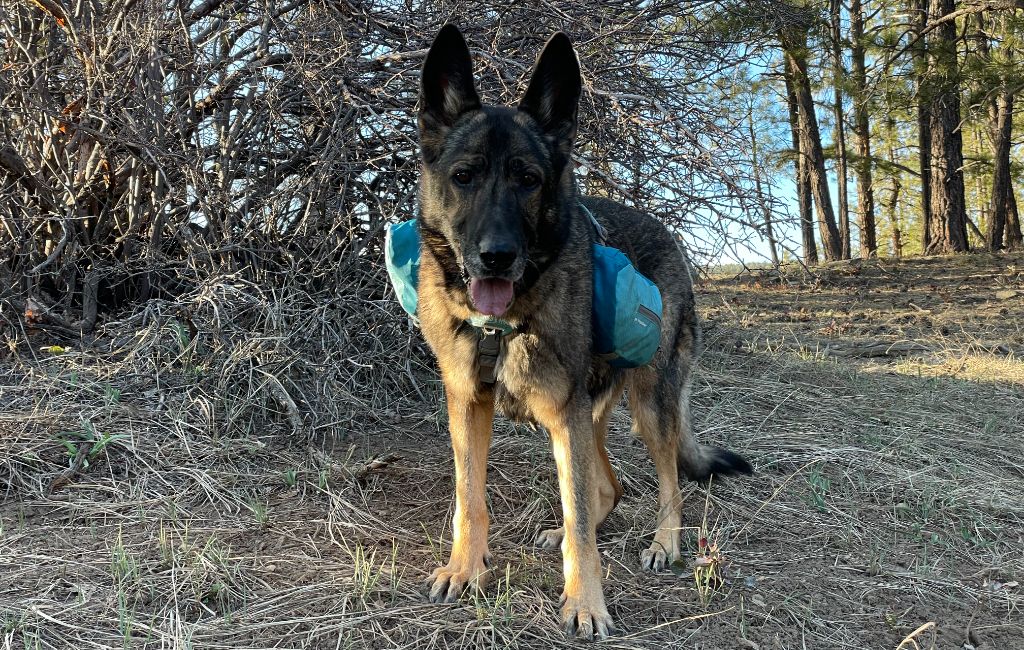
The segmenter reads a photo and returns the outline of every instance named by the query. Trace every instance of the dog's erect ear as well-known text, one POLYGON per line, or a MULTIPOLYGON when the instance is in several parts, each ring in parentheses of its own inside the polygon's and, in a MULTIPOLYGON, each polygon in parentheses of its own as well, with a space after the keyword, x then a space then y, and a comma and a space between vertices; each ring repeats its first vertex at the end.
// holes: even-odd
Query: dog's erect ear
POLYGON ((569 38, 561 31, 550 38, 540 55, 534 68, 528 89, 518 108, 534 117, 548 136, 553 138, 567 156, 570 151, 576 133, 578 104, 581 91, 581 77, 579 64, 569 38))
POLYGON ((472 72, 472 59, 467 45, 460 31, 453 25, 447 24, 439 31, 432 44, 422 69, 421 79, 419 123, 422 146, 426 155, 428 148, 435 148, 448 130, 463 113, 480 108, 480 101, 474 86, 472 72))

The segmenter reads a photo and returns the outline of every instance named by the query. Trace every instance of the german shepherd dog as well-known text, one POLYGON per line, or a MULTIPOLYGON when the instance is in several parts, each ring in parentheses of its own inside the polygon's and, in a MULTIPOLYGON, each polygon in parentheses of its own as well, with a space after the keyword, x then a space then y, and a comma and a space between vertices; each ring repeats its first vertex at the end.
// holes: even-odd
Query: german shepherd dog
POLYGON ((635 432, 649 449, 659 480, 658 528, 651 545, 639 555, 642 568, 658 572, 680 557, 680 473, 696 481, 715 474, 751 473, 750 464, 733 452, 696 444, 691 433, 687 391, 701 339, 688 264, 673 235, 653 217, 603 198, 580 198, 571 162, 582 77, 573 46, 563 33, 553 35, 538 58, 526 93, 516 108, 483 106, 473 84, 471 54, 459 30, 448 24, 435 37, 422 69, 418 122, 422 160, 418 315, 423 333, 438 362, 446 394, 455 467, 455 507, 450 561, 426 579, 431 602, 454 602, 467 587, 482 588, 487 581, 489 562, 485 471, 495 408, 512 418, 540 424, 550 433, 561 495, 563 527, 541 532, 536 543, 543 548, 561 547, 564 573, 561 614, 566 633, 587 638, 608 636, 614 629, 603 597, 596 531, 623 493, 609 460, 605 444, 609 415, 625 390, 635 432), (661 347, 649 366, 617 370, 592 353, 592 248, 598 232, 581 205, 605 228, 608 244, 625 252, 637 269, 658 285, 663 302, 661 347), (516 329, 506 337, 494 384, 482 381, 478 372, 479 332, 466 321, 479 316, 498 317, 516 329))

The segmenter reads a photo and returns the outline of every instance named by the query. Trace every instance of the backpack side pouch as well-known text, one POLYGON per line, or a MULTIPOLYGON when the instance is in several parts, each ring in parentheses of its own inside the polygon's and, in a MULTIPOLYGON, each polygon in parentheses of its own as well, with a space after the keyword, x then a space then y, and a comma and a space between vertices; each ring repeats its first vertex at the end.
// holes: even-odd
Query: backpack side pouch
POLYGON ((418 275, 420 263, 420 239, 416 219, 394 224, 388 224, 385 235, 385 261, 388 274, 398 300, 404 310, 415 320, 418 301, 418 275))
POLYGON ((660 291, 654 283, 635 268, 626 255, 617 249, 595 244, 593 260, 594 271, 593 308, 594 351, 613 366, 623 368, 644 366, 651 361, 659 348, 661 337, 661 319, 663 306, 660 291))

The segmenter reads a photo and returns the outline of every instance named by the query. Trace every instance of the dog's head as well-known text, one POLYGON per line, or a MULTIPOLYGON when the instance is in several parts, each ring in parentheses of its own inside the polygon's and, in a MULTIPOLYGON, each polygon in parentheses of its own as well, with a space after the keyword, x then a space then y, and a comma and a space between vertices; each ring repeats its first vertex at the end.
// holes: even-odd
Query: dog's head
POLYGON ((421 237, 444 267, 447 283, 463 285, 476 312, 500 317, 510 308, 517 294, 527 289, 554 259, 567 236, 568 224, 564 207, 575 196, 570 159, 577 122, 577 109, 581 86, 580 69, 569 38, 559 32, 549 40, 536 63, 530 83, 517 108, 482 106, 474 86, 470 53, 459 29, 447 24, 437 35, 424 62, 421 79, 419 125, 422 166, 421 193, 422 198, 421 237))

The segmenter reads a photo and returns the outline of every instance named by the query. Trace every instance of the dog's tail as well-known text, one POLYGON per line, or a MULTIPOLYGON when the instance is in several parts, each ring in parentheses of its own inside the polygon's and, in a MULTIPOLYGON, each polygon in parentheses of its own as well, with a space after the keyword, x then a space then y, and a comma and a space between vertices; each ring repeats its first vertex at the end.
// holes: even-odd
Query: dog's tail
POLYGON ((681 474, 690 480, 698 482, 706 482, 712 475, 753 474, 753 469, 749 462, 737 453, 718 447, 694 444, 688 449, 680 448, 678 458, 678 466, 681 474))

